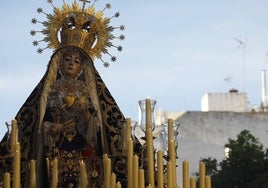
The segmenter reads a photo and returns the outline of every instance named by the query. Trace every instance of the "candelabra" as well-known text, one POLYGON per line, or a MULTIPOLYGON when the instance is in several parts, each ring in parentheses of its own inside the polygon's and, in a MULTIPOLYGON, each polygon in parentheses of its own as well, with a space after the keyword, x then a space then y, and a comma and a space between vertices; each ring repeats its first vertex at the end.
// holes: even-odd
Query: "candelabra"
POLYGON ((169 119, 165 122, 161 123, 160 125, 156 125, 155 118, 155 109, 156 101, 154 100, 146 99, 138 101, 139 107, 139 118, 138 122, 131 122, 131 132, 132 138, 137 145, 134 149, 134 153, 138 154, 139 160, 139 168, 144 169, 146 173, 145 177, 145 181, 150 185, 150 176, 154 176, 155 182, 154 184, 161 184, 161 180, 157 176, 157 174, 149 175, 150 168, 153 168, 153 172, 158 172, 159 170, 158 161, 159 163, 159 152, 162 153, 163 161, 162 159, 163 171, 163 186, 167 187, 168 186, 168 163, 172 161, 173 163, 172 172, 169 176, 173 176, 174 180, 173 181, 174 186, 177 186, 176 177, 176 160, 178 157, 177 149, 178 147, 178 135, 179 131, 178 129, 181 123, 174 123, 173 120, 169 119), (153 159, 149 159, 150 155, 153 155, 153 159), (148 135, 152 134, 152 140, 148 135), (153 152, 150 154, 150 149, 153 152))
MULTIPOLYGON (((102 157, 103 163, 103 180, 104 178, 103 185, 106 188, 119 188, 123 187, 132 188, 178 188, 178 177, 176 173, 178 154, 178 141, 179 127, 182 123, 174 123, 172 119, 168 119, 159 125, 155 124, 154 117, 154 109, 156 101, 147 99, 139 102, 141 112, 140 117, 138 122, 133 121, 129 118, 126 118, 118 132, 122 146, 122 164, 126 167, 124 177, 117 177, 117 173, 113 171, 112 162, 115 156, 111 156, 104 153, 102 157)), ((18 141, 18 134, 17 123, 14 119, 11 124, 11 133, 9 130, 10 142, 6 147, 10 148, 10 152, 13 153, 12 158, 12 169, 7 169, 1 182, 1 186, 5 188, 9 187, 12 181, 13 188, 18 188, 20 183, 20 167, 23 161, 20 160, 20 145, 18 141)), ((59 159, 55 158, 47 163, 49 169, 52 168, 49 174, 51 178, 51 187, 56 188, 59 182, 58 177, 59 173, 58 160, 59 159)), ((189 177, 189 166, 188 161, 183 161, 182 176, 183 174, 183 188, 196 187, 196 177, 189 177)), ((87 173, 85 161, 81 160, 79 163, 79 186, 83 188, 88 188, 88 173, 87 173)), ((29 181, 32 188, 36 188, 36 161, 33 160, 25 162, 29 163, 29 181)), ((200 188, 211 187, 210 177, 205 175, 205 165, 200 162, 200 188)))

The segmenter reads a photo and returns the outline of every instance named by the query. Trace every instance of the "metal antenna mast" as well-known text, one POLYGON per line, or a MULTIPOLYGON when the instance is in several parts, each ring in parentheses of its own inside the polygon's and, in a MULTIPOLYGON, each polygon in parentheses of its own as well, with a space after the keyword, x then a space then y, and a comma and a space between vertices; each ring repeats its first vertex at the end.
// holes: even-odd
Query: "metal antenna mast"
POLYGON ((242 91, 245 91, 245 50, 247 42, 247 40, 246 39, 242 40, 243 39, 234 38, 235 41, 238 42, 238 49, 239 47, 242 51, 242 91))
POLYGON ((230 91, 232 84, 232 80, 231 76, 226 76, 224 79, 224 80, 227 84, 229 88, 228 88, 230 91))

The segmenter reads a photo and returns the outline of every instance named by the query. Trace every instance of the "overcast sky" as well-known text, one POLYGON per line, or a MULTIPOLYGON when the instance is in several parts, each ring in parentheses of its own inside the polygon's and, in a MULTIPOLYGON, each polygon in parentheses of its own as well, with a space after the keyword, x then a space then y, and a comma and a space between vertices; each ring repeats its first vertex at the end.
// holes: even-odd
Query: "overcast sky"
MULTIPOLYGON (((107 69, 103 67, 99 61, 95 63, 97 68, 106 84, 125 116, 137 121, 138 115, 138 100, 148 97, 158 100, 156 108, 169 111, 201 110, 201 97, 208 92, 226 92, 233 87, 246 92, 250 106, 260 104, 261 96, 261 70, 266 68, 268 64, 268 21, 267 0, 161 0, 146 0, 142 1, 122 0, 103 1, 99 0, 96 4, 98 9, 102 9, 107 2, 111 3, 112 8, 106 12, 108 17, 119 10, 121 16, 113 22, 118 26, 122 24, 126 25, 126 40, 119 44, 123 46, 123 51, 119 54, 115 54, 118 60, 107 69), (243 51, 237 40, 243 41, 245 47, 243 51), (227 83, 226 78, 231 78, 227 83)), ((45 17, 37 14, 36 9, 41 6, 46 13, 51 13, 52 7, 44 0, 31 0, 23 1, 9 0, 0 2, 1 30, 0 40, 2 45, 0 53, 1 62, 0 75, 0 121, 1 125, 0 134, 5 132, 4 122, 13 119, 19 109, 44 74, 52 52, 48 50, 40 55, 36 53, 36 49, 32 44, 34 38, 30 36, 30 31, 38 27, 31 24, 31 19, 38 17, 43 21, 45 17)), ((61 5, 62 1, 55 2, 56 6, 61 5)))

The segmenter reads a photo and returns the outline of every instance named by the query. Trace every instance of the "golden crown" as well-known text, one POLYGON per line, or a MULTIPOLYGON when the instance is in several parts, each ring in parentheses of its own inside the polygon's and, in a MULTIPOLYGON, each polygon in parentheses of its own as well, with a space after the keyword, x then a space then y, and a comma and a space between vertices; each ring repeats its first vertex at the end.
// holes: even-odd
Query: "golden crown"
POLYGON ((112 42, 113 39, 117 38, 121 40, 125 40, 125 36, 121 34, 119 37, 115 37, 112 32, 116 29, 120 29, 122 32, 125 28, 124 25, 117 27, 110 26, 111 19, 119 17, 119 12, 117 12, 110 18, 104 16, 104 10, 109 8, 110 10, 111 6, 108 2, 103 10, 95 11, 94 5, 97 0, 94 1, 92 5, 87 8, 85 8, 86 3, 90 3, 89 1, 83 0, 78 0, 82 2, 82 6, 80 6, 76 0, 75 0, 71 6, 67 4, 63 1, 62 8, 58 8, 54 6, 52 0, 47 0, 54 8, 53 14, 48 14, 44 12, 42 8, 38 8, 37 11, 39 13, 43 13, 47 16, 47 20, 42 22, 37 21, 34 17, 31 22, 34 24, 41 23, 45 27, 43 30, 39 31, 32 30, 30 35, 35 36, 39 32, 46 36, 40 41, 34 40, 33 43, 34 46, 38 46, 40 42, 44 41, 48 43, 45 48, 38 48, 36 52, 41 53, 47 48, 56 49, 66 46, 75 46, 83 49, 92 59, 97 58, 103 62, 104 66, 108 67, 109 63, 103 60, 102 55, 107 53, 110 57, 111 61, 116 61, 116 57, 112 55, 108 52, 108 48, 113 47, 117 49, 118 51, 122 51, 122 47, 114 45, 112 42))

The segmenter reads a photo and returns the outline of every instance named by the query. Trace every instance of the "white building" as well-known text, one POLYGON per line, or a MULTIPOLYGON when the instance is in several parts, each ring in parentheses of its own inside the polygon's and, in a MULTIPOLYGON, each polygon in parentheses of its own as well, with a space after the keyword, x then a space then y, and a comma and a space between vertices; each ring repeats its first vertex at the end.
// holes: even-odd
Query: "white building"
POLYGON ((240 112, 247 112, 248 110, 247 96, 246 93, 243 92, 241 93, 234 89, 227 93, 207 93, 202 97, 201 102, 201 111, 203 112, 214 111, 218 111, 225 112, 223 111, 240 112))

